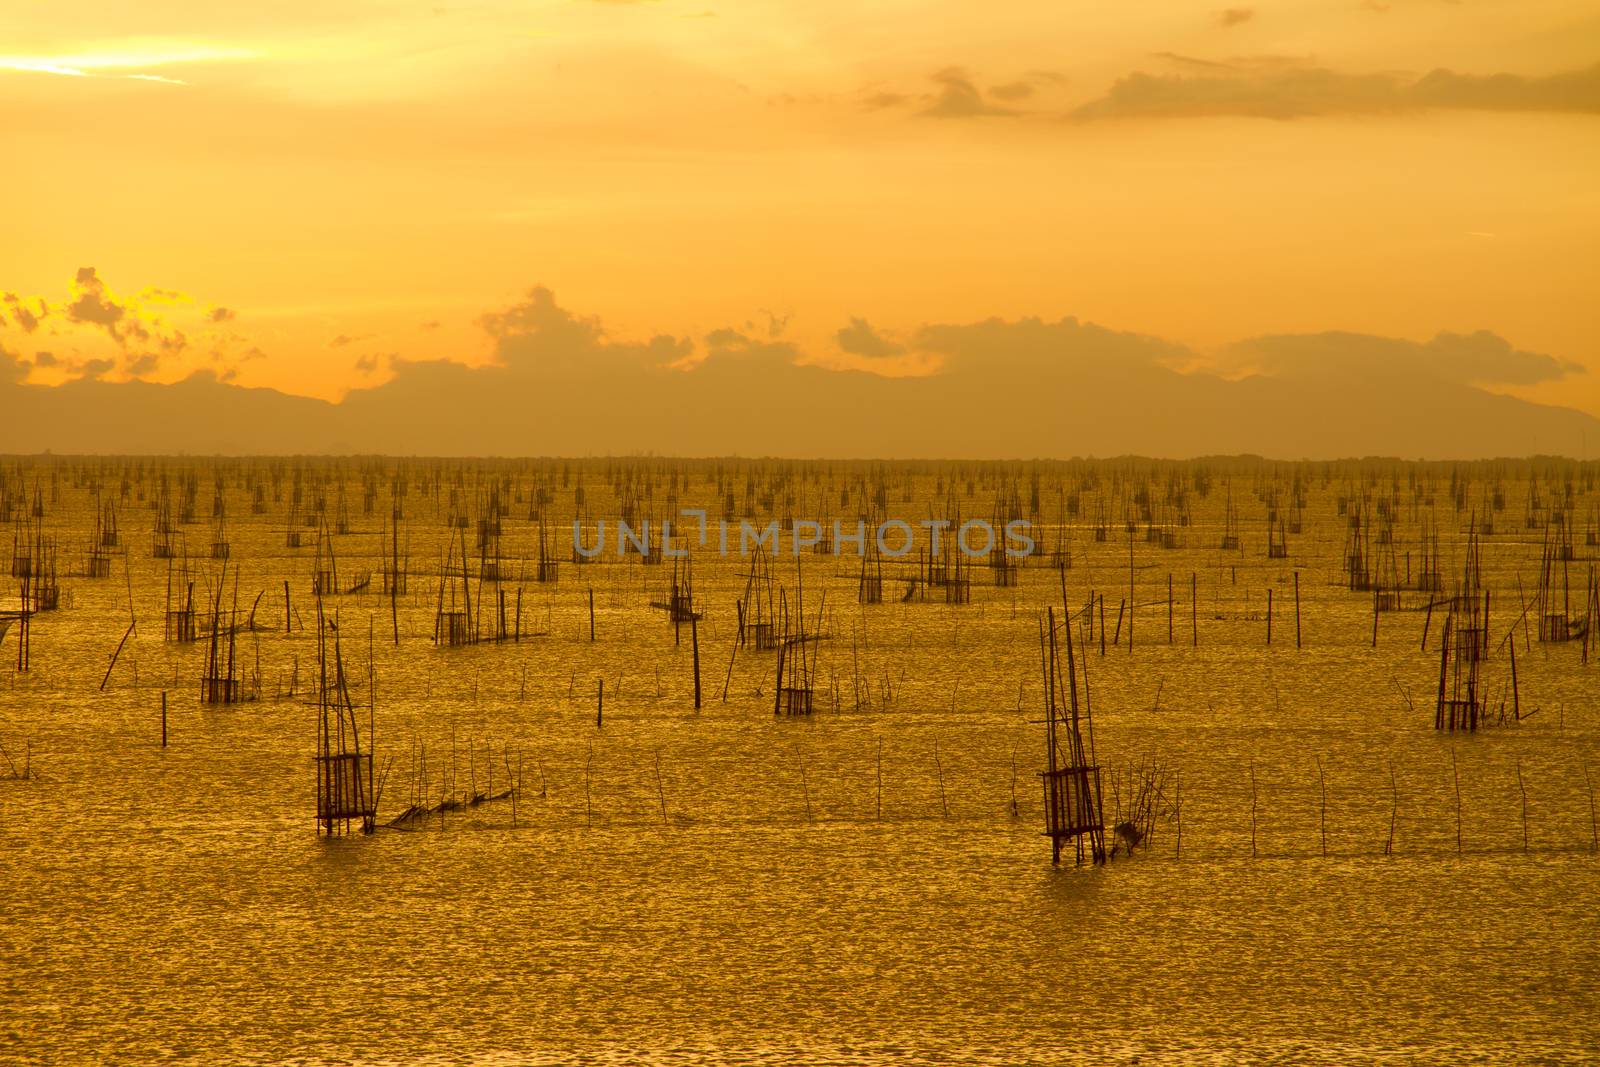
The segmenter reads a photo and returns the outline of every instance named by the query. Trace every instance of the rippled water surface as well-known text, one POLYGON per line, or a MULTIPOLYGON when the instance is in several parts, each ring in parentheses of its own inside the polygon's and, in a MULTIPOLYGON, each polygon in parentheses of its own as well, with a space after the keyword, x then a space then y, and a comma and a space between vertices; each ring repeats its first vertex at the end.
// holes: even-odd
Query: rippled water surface
MULTIPOLYGON (((614 560, 576 568, 565 557, 557 584, 523 583, 524 640, 448 650, 430 643, 447 502, 414 483, 407 507, 413 588, 399 603, 396 647, 388 601, 372 593, 330 599, 353 673, 365 678, 371 632, 383 822, 400 814, 427 770, 432 803, 453 765, 457 792, 521 793, 369 837, 319 838, 314 824, 316 711, 304 694, 316 660, 310 548, 284 546, 284 502, 252 517, 242 468, 227 471, 228 515, 242 606, 262 599, 238 648, 264 699, 234 708, 199 704, 204 646, 162 642, 167 562, 150 558, 154 476, 120 510, 124 549, 107 580, 76 577, 93 524, 89 490, 68 467, 35 466, 63 573, 63 608, 34 618, 31 672, 0 675, 0 744, 38 777, 0 783, 0 1062, 530 1063, 1580 1062, 1600 1056, 1600 873, 1590 780, 1600 778, 1594 676, 1579 644, 1545 645, 1512 627, 1537 585, 1542 531, 1522 528, 1523 485, 1509 485, 1500 532, 1484 541, 1484 578, 1494 591, 1490 680, 1498 695, 1515 642, 1522 722, 1455 737, 1432 730, 1438 642, 1417 594, 1372 630, 1372 600, 1341 585, 1343 481, 1311 481, 1306 526, 1286 560, 1265 558, 1264 505, 1236 478, 1244 551, 1217 550, 1225 497, 1216 481, 1174 550, 1134 537, 1134 642, 1088 646, 1096 755, 1111 770, 1158 757, 1181 786, 1181 819, 1162 823, 1148 849, 1098 868, 1052 867, 1037 793, 1043 750, 1037 616, 1062 600, 1057 572, 1030 565, 1017 588, 995 588, 977 567, 971 605, 903 602, 892 570, 885 605, 857 605, 855 561, 803 555, 808 610, 825 618, 817 714, 802 721, 772 715, 774 654, 732 649, 744 563, 696 552, 704 708, 694 711, 690 640, 657 611, 672 569, 614 560), (130 589, 139 627, 99 689, 128 622, 130 589), (1294 647, 1294 573, 1301 581, 1303 649, 1294 647), (1265 644, 1266 588, 1275 594, 1273 645, 1265 644), (170 746, 160 747, 162 691, 168 693, 170 746), (597 679, 607 683, 603 726, 594 723, 597 679), (597 641, 588 641, 588 589, 595 589, 597 641)), ((1127 532, 1093 540, 1087 492, 1066 580, 1074 610, 1102 590, 1111 626, 1129 581, 1127 532)), ((1457 515, 1442 485, 1431 511, 1400 479, 1399 553, 1416 552, 1421 519, 1437 517, 1452 580, 1463 562, 1457 515)), ((376 568, 388 480, 371 517, 350 474, 351 533, 333 538, 345 576, 376 568)), ((521 558, 537 552, 522 481, 509 495, 503 552, 521 558)), ((201 522, 184 528, 196 556, 209 541, 210 467, 201 463, 201 522)), ((924 473, 906 517, 925 517, 934 484, 924 473)), ((591 513, 607 512, 598 464, 589 471, 591 513)), ((571 516, 571 491, 556 484, 553 514, 571 516)), ((978 487, 969 513, 989 514, 995 494, 978 487)), ((795 560, 782 559, 775 573, 793 591, 795 560)), ((191 560, 202 589, 218 564, 191 560)), ((1569 571, 1580 601, 1588 560, 1569 571)))

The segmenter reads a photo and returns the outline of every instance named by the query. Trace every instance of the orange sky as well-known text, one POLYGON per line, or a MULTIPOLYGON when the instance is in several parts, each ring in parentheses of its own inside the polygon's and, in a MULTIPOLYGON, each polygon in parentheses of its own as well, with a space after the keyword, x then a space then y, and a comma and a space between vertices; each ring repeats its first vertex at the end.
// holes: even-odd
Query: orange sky
MULTIPOLYGON (((384 378, 389 357, 488 360, 492 346, 477 320, 541 284, 618 336, 691 335, 777 316, 807 360, 849 365, 833 336, 855 316, 902 340, 926 323, 1069 315, 1174 341, 1215 362, 1225 345, 1260 334, 1337 329, 1425 340, 1442 331, 1492 330, 1518 346, 1590 369, 1511 392, 1600 414, 1600 8, 1555 0, 1143 3, 604 2, 393 4, 329 0, 245 7, 164 0, 136 4, 68 1, 9 14, 0 70, 8 164, 0 170, 0 294, 0 347, 34 361, 31 381, 58 381, 87 371, 171 381, 208 366, 246 383, 328 398, 384 378), (63 313, 89 286, 147 337, 63 313), (29 330, 13 310, 42 300, 51 313, 29 330)), ((915 353, 886 366, 897 372, 932 366, 915 353)))

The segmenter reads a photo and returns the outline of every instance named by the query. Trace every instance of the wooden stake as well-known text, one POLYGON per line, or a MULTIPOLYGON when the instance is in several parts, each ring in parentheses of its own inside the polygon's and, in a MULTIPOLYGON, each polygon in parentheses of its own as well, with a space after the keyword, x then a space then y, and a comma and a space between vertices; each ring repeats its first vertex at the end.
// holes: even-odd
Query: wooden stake
POLYGON ((1516 774, 1521 796, 1521 811, 1523 838, 1523 847, 1525 853, 1529 850, 1529 837, 1527 813, 1527 795, 1523 778, 1520 767, 1520 758, 1516 762, 1516 774))
POLYGON ((585 796, 586 818, 587 825, 592 827, 591 771, 593 758, 593 746, 592 741, 588 748, 585 767, 585 796))
POLYGON ((1392 855, 1394 842, 1398 805, 1398 791, 1392 761, 1390 767, 1392 799, 1391 818, 1388 839, 1384 851, 1385 855, 1392 855))
POLYGON ((104 691, 112 671, 128 638, 133 632, 135 624, 130 623, 130 625, 119 643, 109 664, 100 686, 100 690, 104 691))
POLYGON ((1296 638, 1296 649, 1302 649, 1301 628, 1300 591, 1299 574, 1296 570, 1294 576, 1295 610, 1296 638))
POLYGON ((1582 766, 1586 787, 1588 793, 1591 818, 1591 851, 1600 851, 1600 821, 1597 821, 1597 812, 1594 790, 1586 762, 1582 766))
POLYGON ((1105 606, 1104 595, 1102 592, 1099 597, 1100 654, 1104 657, 1106 653, 1105 614, 1105 606))
POLYGON ((661 777, 660 768, 660 755, 658 749, 655 754, 655 775, 658 788, 658 794, 663 822, 663 825, 668 825, 669 821, 664 796, 664 790, 661 777))
POLYGON ((702 701, 700 669, 700 661, 698 648, 697 625, 697 617, 692 615, 691 621, 692 654, 694 682, 694 706, 696 711, 700 710, 702 701))

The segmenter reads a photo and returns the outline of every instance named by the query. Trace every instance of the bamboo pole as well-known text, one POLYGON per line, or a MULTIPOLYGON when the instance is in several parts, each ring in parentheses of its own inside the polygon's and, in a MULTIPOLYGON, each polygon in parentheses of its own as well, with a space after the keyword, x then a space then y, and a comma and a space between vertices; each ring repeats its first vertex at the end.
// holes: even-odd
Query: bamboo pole
POLYGON ((1523 777, 1520 766, 1520 758, 1515 765, 1517 780, 1521 797, 1521 815, 1523 839, 1523 851, 1527 852, 1529 848, 1529 837, 1527 803, 1527 795, 1523 777))
POLYGON ((1597 812, 1595 794, 1586 761, 1581 764, 1589 799, 1589 806, 1591 817, 1591 851, 1600 851, 1600 820, 1597 820, 1597 812))
POLYGON ((700 660, 698 647, 697 626, 697 616, 691 615, 692 656, 694 681, 694 706, 696 711, 700 711, 702 700, 700 669, 700 660))
POLYGON ((1394 842, 1398 805, 1398 793, 1392 760, 1389 767, 1390 771, 1392 799, 1391 816, 1388 839, 1385 846, 1385 855, 1392 855, 1394 842))
POLYGON ((655 754, 655 775, 662 817, 664 826, 669 824, 660 769, 660 754, 658 749, 655 754))
POLYGON ((1380 591, 1375 585, 1373 599, 1373 623, 1371 647, 1377 649, 1379 617, 1379 603, 1380 591))
POLYGON ((135 624, 131 623, 118 645, 109 664, 99 689, 103 692, 127 639, 133 632, 135 624))

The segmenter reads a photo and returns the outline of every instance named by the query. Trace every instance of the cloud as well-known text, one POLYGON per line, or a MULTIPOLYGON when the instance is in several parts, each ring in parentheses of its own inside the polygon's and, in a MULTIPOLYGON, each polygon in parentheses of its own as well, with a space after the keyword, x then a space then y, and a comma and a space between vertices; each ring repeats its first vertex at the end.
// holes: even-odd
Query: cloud
POLYGON ((24 334, 34 334, 53 316, 49 332, 60 339, 66 354, 54 367, 63 373, 76 375, 116 373, 128 377, 181 373, 195 335, 205 340, 202 349, 216 360, 249 341, 230 330, 217 328, 236 318, 233 309, 214 305, 204 310, 189 294, 159 286, 143 286, 132 298, 118 295, 92 265, 76 270, 66 299, 56 303, 57 317, 44 297, 26 297, 10 291, 1 296, 0 335, 12 324, 24 334), (100 364, 110 362, 112 372, 100 364))
POLYGON ((78 366, 81 377, 93 380, 100 380, 114 370, 116 365, 115 361, 107 359, 89 359, 78 366))
POLYGON ((1574 72, 1542 77, 1527 77, 1505 73, 1482 76, 1436 70, 1416 80, 1389 73, 1351 74, 1318 67, 1259 61, 1212 62, 1177 56, 1163 56, 1205 70, 1206 74, 1170 75, 1135 72, 1116 81, 1106 95, 1079 107, 1073 114, 1081 119, 1236 116, 1282 119, 1331 114, 1391 113, 1429 108, 1539 112, 1600 113, 1600 65, 1574 72))
POLYGON ((909 105, 913 100, 911 96, 901 93, 886 91, 877 91, 863 97, 861 103, 864 108, 870 110, 881 110, 901 107, 909 105))
MULTIPOLYGON (((788 314, 780 315, 768 309, 761 309, 761 313, 765 318, 764 330, 769 338, 775 339, 781 337, 787 329, 792 316, 788 314)), ((751 329, 759 328, 755 323, 749 323, 746 328, 751 329)))
MULTIPOLYGON (((916 109, 910 113, 923 117, 948 118, 1016 117, 1027 113, 991 101, 1013 104, 1034 99, 1042 88, 1059 88, 1069 81, 1061 72, 1042 69, 1029 70, 1020 78, 984 87, 964 68, 952 66, 934 72, 929 78, 937 89, 933 92, 911 93, 871 86, 863 87, 853 98, 857 106, 868 111, 916 109)), ((823 97, 817 99, 829 101, 837 98, 823 97)))
POLYGON ((1224 356, 1263 375, 1336 384, 1358 379, 1374 389, 1405 388, 1439 384, 1527 386, 1561 379, 1584 372, 1581 365, 1547 355, 1515 349, 1508 341, 1486 330, 1467 334, 1443 332, 1427 343, 1337 332, 1255 338, 1232 346, 1224 356))
POLYGON ((964 118, 1015 115, 1012 110, 997 107, 986 102, 975 84, 961 68, 951 67, 937 72, 930 77, 939 87, 934 101, 919 113, 924 116, 943 118, 964 118))
POLYGON ((1600 63, 1586 69, 1544 77, 1529 78, 1505 73, 1482 76, 1461 74, 1441 69, 1433 71, 1409 87, 1407 96, 1418 106, 1488 110, 1600 113, 1600 63))
POLYGON ((51 55, 20 55, 0 56, 0 71, 45 74, 78 78, 111 78, 186 86, 186 81, 150 71, 173 66, 241 61, 256 58, 256 53, 234 48, 207 46, 176 45, 145 50, 51 55))
POLYGON ((893 358, 905 354, 907 350, 905 346, 888 340, 879 335, 864 318, 852 318, 850 325, 835 332, 835 339, 840 349, 849 354, 871 359, 893 358))
POLYGON ((1008 101, 1016 101, 1029 98, 1035 93, 1035 87, 1025 79, 993 86, 988 90, 990 96, 996 99, 1008 101))
POLYGON ((40 320, 48 316, 50 310, 43 299, 37 301, 39 309, 37 314, 31 311, 23 300, 14 293, 6 292, 3 299, 16 323, 27 333, 32 333, 38 328, 40 320))
POLYGON ((141 377, 157 370, 161 361, 161 354, 152 352, 146 352, 130 359, 125 365, 124 369, 127 374, 133 377, 141 377))
POLYGON ((1225 28, 1229 28, 1239 25, 1252 19, 1255 13, 1253 9, 1241 7, 1221 9, 1216 14, 1216 18, 1219 24, 1225 28))
POLYGON ((332 338, 328 343, 329 347, 339 348, 362 341, 371 339, 373 335, 369 334, 353 335, 347 335, 342 333, 332 338))
POLYGON ((101 327, 120 344, 126 343, 120 328, 127 310, 108 296, 104 284, 93 267, 78 268, 75 279, 76 297, 66 307, 67 318, 72 322, 93 324, 101 327))

